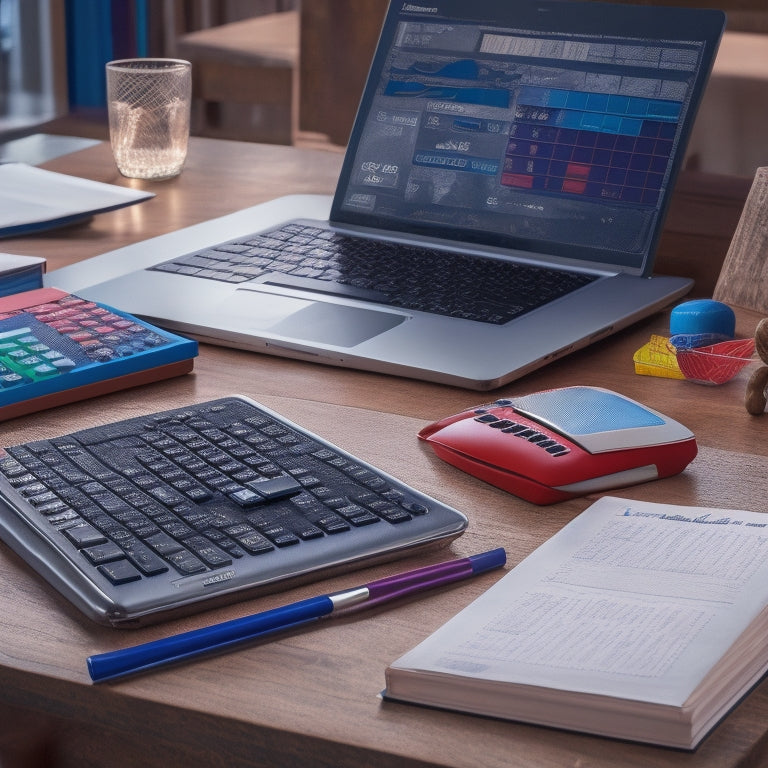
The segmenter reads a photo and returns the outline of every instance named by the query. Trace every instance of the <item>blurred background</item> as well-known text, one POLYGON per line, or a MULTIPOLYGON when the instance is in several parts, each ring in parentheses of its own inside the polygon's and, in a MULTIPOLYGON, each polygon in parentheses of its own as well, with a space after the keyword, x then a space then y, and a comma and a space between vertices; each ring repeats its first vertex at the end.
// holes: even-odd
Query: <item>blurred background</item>
MULTIPOLYGON (((388 0, 0 0, 0 145, 38 133, 74 136, 102 140, 107 138, 104 64, 111 59, 139 56, 184 58, 193 62, 193 135, 283 144, 306 144, 339 150, 346 143, 388 0)), ((768 0, 621 0, 627 2, 720 7, 728 13, 728 27, 692 138, 686 163, 689 169, 753 177, 756 167, 768 165, 768 0)))

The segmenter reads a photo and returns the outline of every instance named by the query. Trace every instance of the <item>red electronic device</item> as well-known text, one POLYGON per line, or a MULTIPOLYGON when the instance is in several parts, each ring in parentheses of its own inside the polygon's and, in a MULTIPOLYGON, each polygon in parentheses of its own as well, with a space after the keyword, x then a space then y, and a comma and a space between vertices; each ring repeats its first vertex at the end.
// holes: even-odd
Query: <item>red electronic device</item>
POLYGON ((698 453, 694 434, 681 424, 639 403, 614 392, 594 387, 577 386, 539 392, 520 397, 500 399, 493 403, 470 409, 433 423, 419 432, 419 437, 429 443, 441 459, 487 482, 537 504, 548 504, 574 497, 639 483, 680 473, 698 453))

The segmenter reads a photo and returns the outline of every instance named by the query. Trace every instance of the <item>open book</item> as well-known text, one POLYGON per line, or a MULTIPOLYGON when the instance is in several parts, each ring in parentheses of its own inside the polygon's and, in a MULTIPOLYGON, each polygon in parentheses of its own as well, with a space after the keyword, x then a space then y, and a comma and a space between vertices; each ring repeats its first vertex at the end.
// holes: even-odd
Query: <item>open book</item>
POLYGON ((692 750, 768 669, 768 515, 750 512, 664 505, 606 497, 596 502, 429 638, 392 664, 386 671, 386 698, 692 750))

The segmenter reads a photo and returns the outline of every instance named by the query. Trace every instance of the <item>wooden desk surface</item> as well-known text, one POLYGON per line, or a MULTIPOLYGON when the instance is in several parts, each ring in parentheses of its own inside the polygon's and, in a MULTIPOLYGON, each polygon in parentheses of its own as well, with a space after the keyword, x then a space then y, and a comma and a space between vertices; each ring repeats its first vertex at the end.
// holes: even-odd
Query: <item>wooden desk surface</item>
MULTIPOLYGON (((380 701, 384 668, 492 584, 500 576, 489 574, 429 596, 208 659, 111 684, 91 685, 85 666, 86 656, 352 585, 403 569, 404 563, 385 565, 135 632, 111 630, 90 624, 47 587, 6 546, 0 546, 0 761, 2 765, 155 766, 398 766, 643 767, 727 768, 768 763, 768 683, 762 682, 693 754, 380 701)), ((203 345, 192 375, 6 422, 1 429, 3 445, 61 433, 105 421, 201 401, 234 391, 249 395, 367 460, 469 514, 470 529, 447 549, 418 559, 420 565, 504 545, 512 566, 592 502, 588 497, 541 509, 443 465, 416 441, 416 431, 428 421, 489 398, 462 389, 310 364, 203 345)), ((667 333, 669 316, 662 314, 497 391, 498 396, 575 383, 608 386, 688 424, 697 436, 701 453, 683 475, 615 492, 631 498, 767 511, 768 417, 749 417, 742 404, 746 373, 720 388, 634 375, 631 355, 655 332, 667 333)), ((289 192, 331 192, 341 157, 329 152, 195 140, 186 171, 176 181, 147 184, 158 196, 141 205, 97 217, 90 224, 0 244, 4 251, 48 256, 51 268, 289 192)), ((144 185, 119 178, 104 144, 49 163, 46 167, 116 183, 144 185)), ((714 207, 721 217, 730 204, 738 219, 738 195, 750 186, 737 180, 714 207)), ((721 187, 710 179, 689 186, 693 210, 721 187)), ((750 336, 760 318, 753 312, 738 311, 738 334, 750 336)), ((665 261, 677 266, 675 248, 668 248, 665 261)))

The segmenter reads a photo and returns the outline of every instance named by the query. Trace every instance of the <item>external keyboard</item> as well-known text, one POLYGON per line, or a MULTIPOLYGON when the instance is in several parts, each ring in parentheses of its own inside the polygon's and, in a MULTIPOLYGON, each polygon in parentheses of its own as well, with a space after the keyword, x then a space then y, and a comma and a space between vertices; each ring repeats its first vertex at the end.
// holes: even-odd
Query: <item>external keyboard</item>
POLYGON ((455 537, 465 529, 467 518, 246 398, 235 396, 198 405, 161 412, 0 450, 0 536, 88 616, 102 623, 128 626, 199 608, 207 601, 238 598, 294 578, 314 576, 405 553, 416 547, 455 537))
POLYGON ((151 269, 234 283, 256 280, 272 285, 313 291, 419 311, 499 325, 575 290, 595 279, 584 274, 469 255, 340 234, 330 230, 297 222, 263 233, 240 238, 159 264, 151 269))

